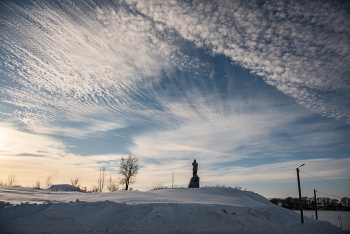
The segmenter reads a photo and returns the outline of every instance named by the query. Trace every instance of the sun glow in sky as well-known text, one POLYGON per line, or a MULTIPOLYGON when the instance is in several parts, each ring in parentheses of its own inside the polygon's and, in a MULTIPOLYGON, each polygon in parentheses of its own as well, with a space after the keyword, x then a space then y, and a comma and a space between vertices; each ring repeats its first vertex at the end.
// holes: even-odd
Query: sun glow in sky
MULTIPOLYGON (((0 169, 0 179, 5 183, 9 174, 16 174, 19 184, 31 186, 37 180, 52 176, 54 183, 69 183, 71 179, 79 177, 83 186, 90 188, 97 183, 98 169, 104 166, 116 180, 120 157, 131 154, 139 157, 141 169, 133 188, 144 190, 157 181, 171 187, 173 171, 175 186, 187 186, 190 179, 193 158, 199 163, 199 174, 202 186, 221 184, 246 188, 268 197, 297 196, 295 168, 304 163, 303 171, 350 188, 350 3, 346 1, 143 1, 128 0, 124 1, 29 1, 1 1, 0 6, 0 169)), ((350 196, 349 190, 337 187, 301 173, 303 193, 311 197, 314 189, 337 196, 350 196)))

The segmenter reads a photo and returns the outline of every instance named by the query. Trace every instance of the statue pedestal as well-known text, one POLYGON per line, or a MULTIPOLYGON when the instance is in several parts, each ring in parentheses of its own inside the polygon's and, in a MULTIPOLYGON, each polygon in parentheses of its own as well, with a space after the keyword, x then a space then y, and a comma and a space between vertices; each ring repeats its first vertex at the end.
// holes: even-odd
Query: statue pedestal
POLYGON ((189 183, 188 188, 199 188, 199 179, 198 175, 196 175, 192 177, 189 183))

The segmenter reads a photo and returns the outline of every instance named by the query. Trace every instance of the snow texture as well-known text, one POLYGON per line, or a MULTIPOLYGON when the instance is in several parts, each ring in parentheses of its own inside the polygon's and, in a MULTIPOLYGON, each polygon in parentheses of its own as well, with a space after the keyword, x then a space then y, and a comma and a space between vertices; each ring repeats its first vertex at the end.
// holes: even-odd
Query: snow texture
MULTIPOLYGON (((318 211, 318 219, 323 220, 329 221, 329 222, 338 227, 342 227, 343 230, 347 230, 350 234, 350 212, 340 211, 318 211)), ((303 211, 304 216, 305 216, 313 218, 316 218, 315 211, 303 211)))
POLYGON ((175 189, 164 189, 147 192, 131 191, 118 191, 109 193, 54 192, 32 188, 4 186, 0 186, 0 233, 122 233, 126 232, 145 233, 262 233, 307 233, 311 234, 334 233, 345 233, 340 229, 328 222, 305 217, 305 224, 300 224, 300 215, 295 212, 282 208, 271 203, 265 198, 255 193, 227 188, 197 188, 175 189))
POLYGON ((74 192, 76 191, 81 192, 85 192, 79 188, 72 185, 66 184, 59 184, 57 185, 52 185, 49 189, 49 191, 54 192, 59 192, 57 191, 66 192, 74 192))

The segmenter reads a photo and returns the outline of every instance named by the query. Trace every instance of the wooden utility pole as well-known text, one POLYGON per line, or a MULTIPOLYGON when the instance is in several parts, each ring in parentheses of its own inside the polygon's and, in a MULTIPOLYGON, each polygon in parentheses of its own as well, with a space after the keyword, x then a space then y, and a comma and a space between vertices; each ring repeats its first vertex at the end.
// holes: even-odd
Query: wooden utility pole
POLYGON ((299 193, 299 197, 300 209, 301 219, 301 223, 304 223, 303 212, 302 205, 301 190, 300 185, 299 172, 299 167, 300 167, 304 165, 306 164, 304 164, 300 166, 297 168, 296 167, 297 175, 298 187, 299 193))
POLYGON ((314 192, 315 206, 315 213, 316 219, 318 219, 317 206, 316 194, 316 190, 314 188, 314 192))

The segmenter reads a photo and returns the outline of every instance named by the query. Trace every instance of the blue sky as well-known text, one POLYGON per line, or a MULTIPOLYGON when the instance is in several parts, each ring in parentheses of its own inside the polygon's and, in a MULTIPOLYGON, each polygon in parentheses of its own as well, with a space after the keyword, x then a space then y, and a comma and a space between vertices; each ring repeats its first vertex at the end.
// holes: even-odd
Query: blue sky
MULTIPOLYGON (((84 186, 91 187, 96 183, 99 168, 104 165, 116 180, 120 157, 131 154, 139 157, 141 170, 134 187, 143 191, 158 181, 170 186, 174 170, 176 186, 187 186, 191 175, 191 162, 197 158, 202 186, 221 184, 246 188, 268 197, 297 196, 295 168, 304 163, 303 171, 350 188, 350 144, 350 3, 343 1, 129 1, 2 1, 0 9, 0 82, 1 88, 0 115, 0 158, 1 162, 0 179, 6 181, 8 174, 16 174, 20 184, 30 186, 37 180, 52 175, 54 183, 69 183, 70 179, 80 177, 84 186)), ((350 196, 350 191, 302 174, 302 188, 305 195, 312 196, 314 189, 338 196, 350 196)))

